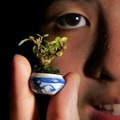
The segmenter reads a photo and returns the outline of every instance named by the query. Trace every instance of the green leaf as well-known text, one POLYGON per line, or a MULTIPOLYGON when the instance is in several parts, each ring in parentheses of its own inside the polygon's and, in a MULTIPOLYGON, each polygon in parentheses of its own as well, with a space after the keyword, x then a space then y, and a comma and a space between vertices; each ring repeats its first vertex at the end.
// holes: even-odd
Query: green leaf
POLYGON ((21 41, 18 45, 19 46, 23 44, 25 42, 31 40, 29 39, 25 39, 21 41))
POLYGON ((50 34, 47 34, 43 35, 43 37, 48 37, 49 35, 50 34))
POLYGON ((67 41, 67 37, 63 37, 62 36, 61 41, 65 43, 67 41))
POLYGON ((34 45, 33 48, 33 53, 37 54, 38 52, 38 50, 36 45, 34 45))

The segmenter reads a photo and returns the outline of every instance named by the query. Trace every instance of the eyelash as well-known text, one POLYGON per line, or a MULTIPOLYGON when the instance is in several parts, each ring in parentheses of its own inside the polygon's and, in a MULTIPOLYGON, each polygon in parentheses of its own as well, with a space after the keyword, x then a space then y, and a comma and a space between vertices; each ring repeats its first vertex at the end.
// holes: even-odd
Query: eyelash
POLYGON ((69 30, 70 29, 74 29, 86 26, 90 26, 90 23, 88 19, 82 15, 81 14, 73 13, 67 13, 69 14, 65 14, 59 17, 58 18, 56 22, 56 23, 59 28, 69 30))

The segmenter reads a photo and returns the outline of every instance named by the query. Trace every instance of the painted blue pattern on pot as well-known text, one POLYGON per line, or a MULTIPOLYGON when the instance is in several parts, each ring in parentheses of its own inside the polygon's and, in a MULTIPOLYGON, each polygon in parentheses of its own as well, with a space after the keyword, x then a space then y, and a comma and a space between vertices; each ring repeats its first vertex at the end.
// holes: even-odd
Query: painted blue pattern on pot
POLYGON ((65 83, 65 80, 64 79, 54 78, 49 78, 37 77, 33 77, 33 79, 34 79, 41 82, 51 83, 55 82, 53 83, 65 83))
POLYGON ((44 94, 54 95, 55 94, 65 85, 65 80, 64 79, 56 78, 51 78, 37 77, 31 77, 30 80, 30 84, 32 88, 32 89, 35 93, 44 94))

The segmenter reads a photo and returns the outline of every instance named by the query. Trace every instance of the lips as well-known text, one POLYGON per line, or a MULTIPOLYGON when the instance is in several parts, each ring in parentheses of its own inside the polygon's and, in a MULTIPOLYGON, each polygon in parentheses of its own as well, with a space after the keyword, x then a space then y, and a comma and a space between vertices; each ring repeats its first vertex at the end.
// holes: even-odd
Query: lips
POLYGON ((93 106, 93 109, 92 107, 91 111, 93 117, 91 118, 94 118, 96 120, 120 120, 120 103, 117 103, 113 104, 101 104, 93 106))
POLYGON ((120 116, 120 104, 101 104, 97 106, 94 107, 97 109, 101 111, 103 111, 107 113, 111 114, 115 116, 120 116))

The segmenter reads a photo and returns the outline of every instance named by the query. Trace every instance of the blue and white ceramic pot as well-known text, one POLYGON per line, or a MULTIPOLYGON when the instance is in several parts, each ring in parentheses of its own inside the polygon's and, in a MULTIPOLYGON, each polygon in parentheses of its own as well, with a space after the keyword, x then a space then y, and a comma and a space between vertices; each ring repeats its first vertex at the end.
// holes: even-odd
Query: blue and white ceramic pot
POLYGON ((65 81, 63 77, 62 76, 62 75, 55 74, 43 73, 32 73, 30 79, 30 85, 32 89, 35 93, 41 94, 54 95, 62 89, 65 84, 65 81))

